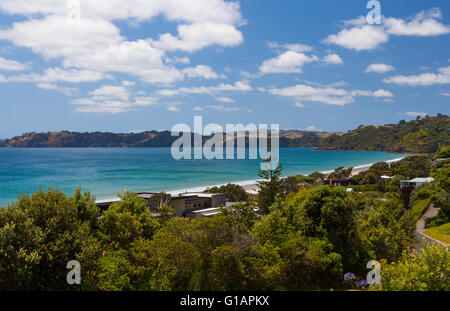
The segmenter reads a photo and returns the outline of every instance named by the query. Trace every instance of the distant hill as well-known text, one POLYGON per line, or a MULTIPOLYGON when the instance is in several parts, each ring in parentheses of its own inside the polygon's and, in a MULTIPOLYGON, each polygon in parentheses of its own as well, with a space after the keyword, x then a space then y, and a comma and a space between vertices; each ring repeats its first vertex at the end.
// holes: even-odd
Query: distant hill
MULTIPOLYGON (((426 117, 409 122, 401 121, 397 124, 390 124, 382 126, 361 126, 356 130, 343 133, 322 133, 293 130, 280 130, 280 147, 317 147, 323 150, 354 150, 383 151, 399 153, 435 153, 443 146, 450 145, 450 118, 446 115, 439 114, 435 117, 426 117)), ((170 131, 150 131, 139 133, 122 134, 97 132, 89 133, 83 133, 63 131, 63 132, 28 133, 10 139, 0 140, 0 147, 22 147, 35 148, 58 147, 170 147, 177 137, 172 137, 170 131)), ((204 137, 204 141, 210 137, 204 137)))
MULTIPOLYGON (((178 137, 172 137, 170 131, 156 131, 137 133, 120 134, 114 133, 105 133, 101 132, 85 133, 63 131, 61 132, 27 133, 10 139, 0 140, 0 147, 14 147, 37 148, 60 147, 150 147, 170 147, 178 137)), ((325 137, 332 134, 328 133, 315 133, 296 130, 284 130, 280 131, 280 143, 282 147, 287 147, 294 142, 303 146, 309 146, 313 147, 316 141, 315 137, 325 137), (308 139, 312 134, 315 139, 308 139)), ((203 137, 204 142, 211 137, 203 137)))
POLYGON ((319 147, 323 150, 353 150, 384 151, 398 153, 434 153, 439 151, 441 147, 450 145, 450 118, 446 115, 439 114, 435 117, 418 118, 410 122, 401 121, 397 124, 390 124, 382 126, 361 126, 357 129, 343 134, 334 134, 320 140, 319 147))

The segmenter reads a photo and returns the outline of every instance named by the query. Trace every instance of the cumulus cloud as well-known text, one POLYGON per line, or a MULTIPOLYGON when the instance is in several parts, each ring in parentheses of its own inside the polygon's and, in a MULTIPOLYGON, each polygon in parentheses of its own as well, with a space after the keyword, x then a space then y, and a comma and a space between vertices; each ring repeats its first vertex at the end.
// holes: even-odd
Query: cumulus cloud
POLYGON ((166 55, 166 50, 197 51, 208 46, 217 45, 225 47, 240 44, 243 40, 243 36, 237 28, 246 22, 242 19, 239 3, 220 0, 195 0, 191 1, 177 0, 158 0, 150 1, 144 0, 122 1, 96 0, 80 0, 81 18, 74 20, 68 18, 67 2, 58 0, 37 0, 33 1, 21 0, 5 0, 0 2, 0 9, 3 13, 24 15, 24 19, 7 28, 0 29, 0 40, 8 40, 17 46, 28 48, 47 59, 60 59, 64 67, 108 73, 122 73, 137 77, 144 82, 153 83, 171 83, 182 80, 186 77, 196 77, 208 79, 218 78, 218 75, 206 66, 198 66, 182 70, 177 69, 174 64, 189 64, 188 57, 177 57, 171 58, 166 55), (117 20, 138 21, 149 20, 158 16, 163 16, 169 21, 178 23, 178 34, 174 36, 170 34, 160 34, 157 40, 158 34, 153 34, 153 38, 140 38, 134 41, 128 41, 113 22, 117 20))
POLYGON ((220 102, 227 103, 232 103, 236 102, 231 98, 227 97, 216 97, 215 100, 220 102))
POLYGON ((47 68, 43 74, 26 74, 11 76, 6 78, 4 82, 21 82, 44 83, 54 83, 59 82, 74 83, 97 82, 105 79, 109 79, 113 78, 110 75, 95 71, 85 70, 79 70, 75 69, 65 70, 61 68, 47 68))
POLYGON ((26 65, 14 60, 11 60, 0 57, 0 70, 11 71, 21 71, 26 69, 27 67, 26 65))
POLYGON ((274 95, 293 98, 298 102, 306 101, 323 103, 331 105, 336 105, 341 106, 355 102, 355 97, 359 96, 379 98, 393 97, 394 95, 388 91, 384 90, 371 91, 365 90, 351 90, 339 89, 330 87, 326 88, 310 86, 310 85, 299 84, 291 87, 281 88, 273 88, 268 90, 268 92, 274 95))
POLYGON ((338 54, 331 53, 333 54, 331 54, 326 55, 323 59, 323 61, 328 64, 343 64, 343 61, 338 54))
POLYGON ((240 109, 241 108, 233 107, 226 107, 222 105, 210 105, 206 107, 212 109, 213 109, 217 111, 224 112, 230 112, 239 111, 240 109))
POLYGON ((211 67, 203 65, 197 65, 199 66, 184 69, 183 72, 187 76, 191 78, 200 77, 206 79, 211 79, 224 78, 224 76, 223 75, 219 76, 211 67))
POLYGON ((444 35, 450 33, 450 26, 442 24, 439 20, 442 18, 442 13, 438 8, 434 8, 427 11, 420 12, 414 16, 404 19, 391 17, 387 18, 383 17, 381 25, 366 25, 365 17, 361 16, 355 19, 343 22, 345 28, 336 34, 332 34, 323 40, 325 43, 338 45, 350 49, 358 51, 367 50, 372 50, 384 43, 388 42, 390 35, 401 36, 433 36, 444 35))
POLYGON ((352 49, 357 51, 368 50, 373 50, 379 45, 388 41, 389 37, 384 30, 384 29, 378 26, 366 25, 364 26, 359 26, 348 29, 342 29, 339 33, 331 35, 324 40, 325 43, 338 45, 344 47, 348 49, 352 49))
POLYGON ((41 89, 50 90, 54 90, 62 93, 67 96, 73 96, 78 90, 77 88, 63 87, 60 86, 55 84, 49 83, 37 83, 36 86, 41 89))
POLYGON ((123 86, 105 85, 93 91, 89 92, 89 95, 91 95, 93 99, 98 100, 119 99, 125 101, 129 100, 130 96, 128 89, 123 86))
POLYGON ((381 63, 379 64, 372 64, 367 67, 365 71, 367 73, 376 73, 381 74, 389 72, 395 70, 395 69, 393 66, 385 64, 381 64, 381 63))
POLYGON ((305 52, 309 52, 313 50, 313 47, 308 45, 302 44, 282 44, 275 42, 268 42, 268 47, 277 51, 284 50, 289 50, 294 51, 300 53, 305 52))
POLYGON ((439 68, 437 73, 425 73, 418 75, 411 75, 409 76, 401 75, 390 77, 383 79, 383 82, 390 84, 394 84, 402 86, 424 86, 437 85, 450 84, 450 66, 447 67, 439 68))
POLYGON ((437 8, 433 8, 427 11, 423 11, 417 14, 413 17, 405 20, 401 19, 391 18, 387 18, 383 21, 385 25, 387 33, 394 35, 415 36, 435 36, 442 35, 450 33, 450 26, 442 24, 438 20, 442 19, 442 12, 437 8))
POLYGON ((261 73, 267 74, 274 73, 301 73, 304 64, 313 62, 318 61, 317 56, 308 56, 303 53, 299 53, 294 51, 287 51, 274 58, 269 59, 263 62, 259 69, 261 73))
POLYGON ((230 47, 238 45, 243 42, 243 34, 232 25, 224 23, 214 23, 210 22, 208 23, 201 23, 186 25, 182 25, 178 26, 178 36, 174 36, 171 34, 162 34, 158 41, 153 41, 154 46, 166 50, 172 51, 179 50, 189 52, 191 53, 212 45, 216 45, 224 47, 230 47))
POLYGON ((138 110, 140 107, 158 104, 158 99, 153 97, 149 97, 138 95, 132 95, 129 89, 123 85, 104 85, 88 93, 91 97, 80 98, 73 100, 70 104, 77 106, 76 111, 86 113, 110 113, 114 114, 138 110))

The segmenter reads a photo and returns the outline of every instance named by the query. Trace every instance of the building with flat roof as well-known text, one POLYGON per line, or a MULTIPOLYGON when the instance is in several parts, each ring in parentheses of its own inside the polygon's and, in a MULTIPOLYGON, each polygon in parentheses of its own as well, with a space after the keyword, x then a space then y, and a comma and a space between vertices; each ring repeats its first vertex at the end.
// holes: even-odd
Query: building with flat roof
POLYGON ((434 178, 430 177, 426 177, 428 178, 416 178, 409 180, 404 180, 400 181, 400 187, 403 188, 412 187, 414 188, 426 183, 434 182, 434 178))

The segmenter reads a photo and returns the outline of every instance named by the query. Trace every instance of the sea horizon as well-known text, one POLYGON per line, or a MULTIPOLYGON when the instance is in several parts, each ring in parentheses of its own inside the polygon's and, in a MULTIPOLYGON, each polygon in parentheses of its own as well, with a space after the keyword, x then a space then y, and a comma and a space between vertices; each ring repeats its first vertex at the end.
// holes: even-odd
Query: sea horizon
MULTIPOLYGON (((166 192, 173 195, 183 192, 200 192, 209 187, 224 185, 230 183, 246 186, 257 184, 257 175, 261 160, 175 160, 171 157, 170 148, 0 148, 0 173, 3 177, 0 181, 0 205, 6 205, 14 202, 19 194, 31 194, 47 187, 58 188, 69 196, 78 188, 90 192, 98 200, 107 200, 115 198, 117 193, 121 193, 127 190, 135 192, 166 192)), ((384 152, 358 151, 321 151, 314 148, 280 148, 280 161, 283 167, 283 177, 295 175, 305 175, 315 172, 328 172, 340 167, 369 168, 374 162, 395 161, 407 155, 392 154, 384 152)))

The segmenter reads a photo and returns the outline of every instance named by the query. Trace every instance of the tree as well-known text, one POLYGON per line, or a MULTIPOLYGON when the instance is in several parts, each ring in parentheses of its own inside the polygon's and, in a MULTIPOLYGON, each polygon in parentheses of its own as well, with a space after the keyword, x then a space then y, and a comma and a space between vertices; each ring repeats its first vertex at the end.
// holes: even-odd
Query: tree
POLYGON ((300 208, 300 213, 298 222, 300 230, 308 237, 326 238, 332 243, 334 251, 338 253, 343 257, 344 263, 348 266, 358 265, 357 243, 355 243, 356 238, 355 221, 355 214, 357 206, 356 202, 352 196, 341 187, 318 186, 310 190, 300 208))
POLYGON ((382 264, 381 284, 373 286, 373 290, 394 291, 450 291, 450 248, 436 244, 426 244, 424 249, 420 251, 415 250, 412 255, 406 250, 399 262, 388 264, 382 264))
POLYGON ((443 146, 440 151, 440 152, 435 155, 434 158, 437 159, 446 158, 450 158, 450 146, 443 146))
POLYGON ((229 202, 243 202, 248 201, 248 195, 244 188, 242 186, 233 184, 226 184, 228 185, 218 187, 214 187, 210 188, 205 191, 207 193, 220 193, 225 194, 229 202))
POLYGON ((340 168, 336 168, 335 171, 328 175, 329 178, 344 179, 350 177, 351 174, 353 170, 353 167, 348 168, 346 169, 343 167, 338 167, 340 168))
MULTIPOLYGON (((258 196, 258 201, 259 207, 264 214, 266 214, 269 212, 269 208, 273 203, 277 194, 283 194, 283 187, 282 182, 280 178, 282 173, 282 168, 281 163, 277 168, 269 170, 259 170, 258 176, 264 180, 258 181, 258 183, 260 190, 258 196)), ((270 159, 269 159, 264 162, 270 162, 270 159)))
POLYGON ((212 276, 213 290, 220 291, 235 291, 244 290, 245 286, 244 271, 245 267, 241 261, 241 257, 240 250, 234 247, 228 245, 224 245, 216 248, 211 254, 212 260, 212 264, 211 268, 212 276))
POLYGON ((411 246, 413 242, 412 230, 415 225, 414 219, 410 213, 406 214, 401 201, 398 199, 391 199, 385 202, 375 199, 368 199, 365 202, 363 208, 357 215, 356 221, 358 230, 358 235, 362 242, 366 253, 370 255, 367 261, 375 258, 378 260, 385 259, 389 262, 398 260, 401 256, 404 250, 411 246))
POLYGON ((67 284, 66 277, 68 271, 66 267, 67 263, 72 260, 79 260, 82 267, 82 279, 91 272, 91 268, 95 269, 100 250, 100 246, 93 234, 91 214, 86 206, 92 207, 88 201, 89 195, 84 195, 85 205, 81 203, 78 191, 75 197, 68 197, 59 190, 49 189, 45 192, 41 190, 31 196, 21 195, 18 201, 0 210, 0 289, 5 290, 69 290, 77 288, 67 284))
POLYGON ((171 200, 171 195, 163 192, 161 193, 157 193, 152 195, 150 199, 148 201, 148 207, 149 205, 151 211, 160 211, 163 207, 165 205, 169 205, 171 200))
POLYGON ((298 192, 300 188, 299 179, 296 177, 298 176, 292 176, 282 179, 282 183, 284 192, 285 194, 294 193, 298 192))

